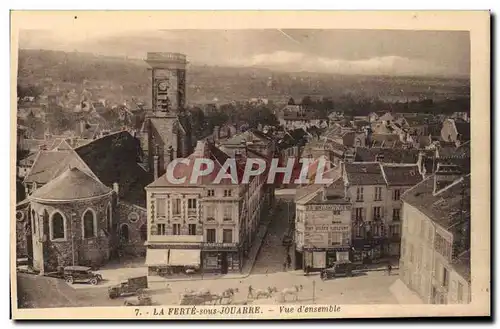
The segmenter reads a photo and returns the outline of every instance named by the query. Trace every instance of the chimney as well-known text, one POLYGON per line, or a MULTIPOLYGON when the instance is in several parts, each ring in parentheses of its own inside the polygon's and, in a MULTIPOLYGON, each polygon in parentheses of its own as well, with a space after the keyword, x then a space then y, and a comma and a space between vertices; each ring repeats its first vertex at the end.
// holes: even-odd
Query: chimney
POLYGON ((425 160, 425 153, 421 151, 418 153, 418 157, 417 164, 418 168, 421 175, 425 176, 426 172, 424 160, 425 160))
POLYGON ((204 156, 205 152, 205 142, 201 140, 198 140, 195 149, 193 153, 194 153, 196 157, 200 157, 204 156))
POLYGON ((114 182, 113 185, 113 189, 116 195, 117 203, 119 199, 119 184, 116 182, 114 182))
POLYGON ((173 148, 174 147, 170 146, 169 147, 167 150, 167 157, 168 163, 165 164, 168 165, 172 160, 173 162, 174 157, 174 153, 175 153, 173 148))
POLYGON ((79 130, 80 128, 79 134, 81 135, 85 130, 85 122, 84 120, 80 120, 79 125, 79 130))
POLYGON ((220 137, 220 126, 215 126, 213 130, 213 135, 214 141, 218 141, 218 140, 220 137))
POLYGON ((153 165, 154 171, 153 169, 154 175, 154 180, 158 179, 159 173, 159 169, 158 167, 159 163, 159 159, 158 155, 154 155, 153 158, 153 165))
POLYGON ((454 182, 462 177, 462 172, 459 166, 455 165, 438 163, 436 172, 434 176, 434 185, 433 194, 435 195, 450 185, 454 182))

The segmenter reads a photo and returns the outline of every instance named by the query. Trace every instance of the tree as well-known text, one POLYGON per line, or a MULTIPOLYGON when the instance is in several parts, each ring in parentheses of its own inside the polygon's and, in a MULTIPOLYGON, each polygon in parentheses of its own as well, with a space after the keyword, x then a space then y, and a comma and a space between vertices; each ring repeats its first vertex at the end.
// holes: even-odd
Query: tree
POLYGON ((314 103, 311 97, 309 96, 304 96, 302 100, 301 105, 308 107, 312 106, 314 103))
POLYGON ((294 100, 291 96, 288 102, 288 105, 296 105, 294 100))

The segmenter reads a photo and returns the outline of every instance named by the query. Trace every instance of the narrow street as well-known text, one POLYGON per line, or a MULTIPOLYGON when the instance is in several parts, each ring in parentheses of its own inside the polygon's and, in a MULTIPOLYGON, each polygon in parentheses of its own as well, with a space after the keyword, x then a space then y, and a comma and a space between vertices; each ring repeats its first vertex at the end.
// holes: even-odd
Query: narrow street
POLYGON ((281 272, 283 271, 283 264, 286 259, 286 249, 282 244, 283 237, 288 229, 288 216, 293 216, 292 203, 289 209, 288 208, 286 203, 281 203, 281 208, 272 219, 268 231, 254 265, 251 274, 263 274, 281 272))

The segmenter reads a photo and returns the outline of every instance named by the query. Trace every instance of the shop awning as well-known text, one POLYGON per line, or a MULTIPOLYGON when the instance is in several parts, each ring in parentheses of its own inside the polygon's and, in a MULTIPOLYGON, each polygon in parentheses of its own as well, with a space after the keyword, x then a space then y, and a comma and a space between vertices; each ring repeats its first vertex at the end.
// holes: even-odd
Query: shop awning
POLYGON ((170 251, 169 266, 200 266, 200 253, 201 253, 199 249, 171 249, 170 251))
POLYGON ((168 265, 169 257, 169 250, 167 249, 147 249, 146 260, 145 265, 150 266, 166 266, 168 265))

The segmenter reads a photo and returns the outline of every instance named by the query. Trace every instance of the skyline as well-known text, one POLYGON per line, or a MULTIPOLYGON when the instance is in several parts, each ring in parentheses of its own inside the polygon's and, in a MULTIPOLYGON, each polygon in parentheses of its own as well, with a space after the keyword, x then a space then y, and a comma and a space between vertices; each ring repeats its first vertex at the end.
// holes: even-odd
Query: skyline
POLYGON ((255 30, 172 30, 126 31, 72 30, 21 30, 19 36, 19 48, 83 52, 116 57, 145 58, 148 51, 163 51, 180 52, 186 54, 190 62, 195 65, 266 68, 279 71, 311 72, 341 74, 418 76, 470 77, 470 41, 468 32, 451 31, 355 30, 283 30, 277 29, 255 30))

